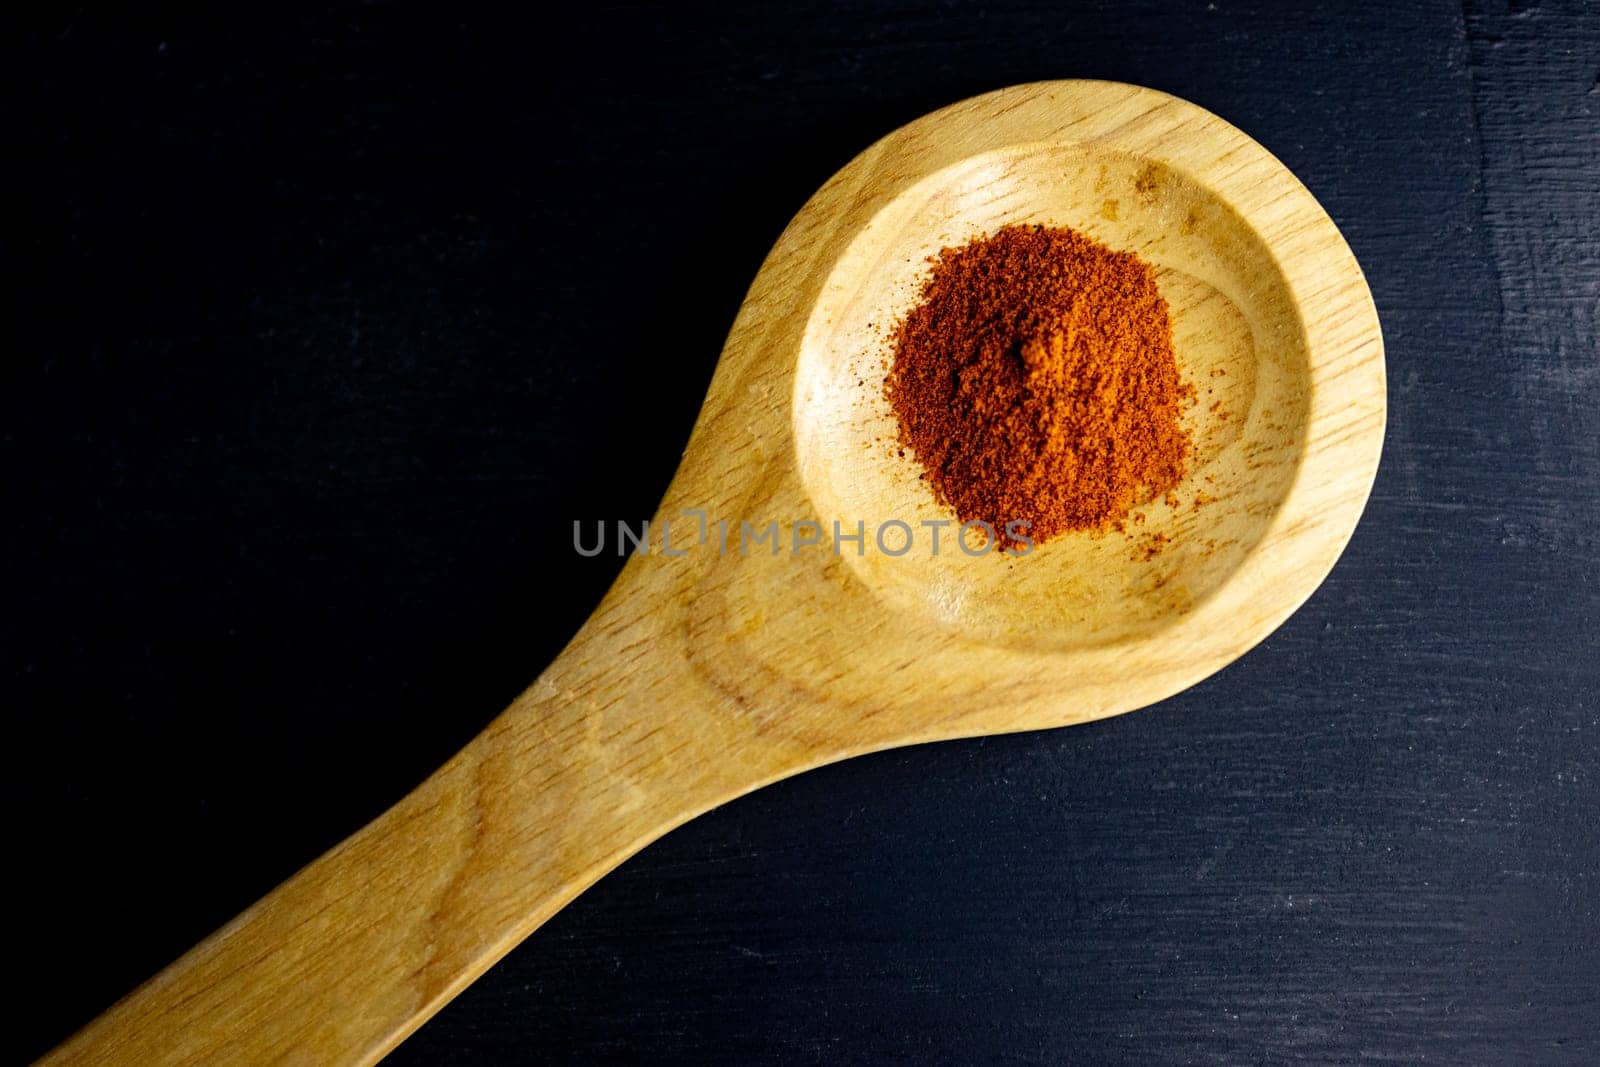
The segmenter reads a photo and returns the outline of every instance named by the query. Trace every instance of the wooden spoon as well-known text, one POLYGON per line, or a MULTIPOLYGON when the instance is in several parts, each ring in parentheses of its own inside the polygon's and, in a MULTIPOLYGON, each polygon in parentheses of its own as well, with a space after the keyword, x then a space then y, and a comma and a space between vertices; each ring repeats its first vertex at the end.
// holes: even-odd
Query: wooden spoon
POLYGON ((887 746, 1078 723, 1151 704, 1217 671, 1276 628, 1326 576, 1354 528, 1377 469, 1386 413, 1381 329, 1360 267, 1313 196, 1261 146, 1205 110, 1152 90, 1107 82, 1064 81, 1021 85, 952 105, 890 134, 849 163, 806 204, 778 240, 740 308, 685 456, 652 525, 652 552, 631 557, 603 603, 555 662, 469 746, 387 813, 306 868, 56 1049, 49 1063, 371 1062, 378 1059, 583 889, 652 840, 706 810, 787 775, 887 746), (1070 225, 1157 264, 1185 377, 1201 392, 1191 422, 1199 456, 1173 507, 1158 502, 1128 534, 1068 535, 1019 560, 928 550, 919 521, 945 518, 893 442, 893 422, 881 392, 884 329, 908 307, 929 253, 1013 221, 1070 225), (917 528, 918 549, 899 558, 880 551, 873 534, 889 518, 917 528), (783 549, 737 544, 741 519, 758 532, 777 520, 783 549), (796 523, 819 523, 823 544, 793 548, 796 523), (866 542, 832 550, 834 521, 850 535, 865 521, 866 542), (730 551, 720 555, 718 519, 731 523, 730 551), (674 556, 661 552, 661 527, 670 522, 674 556), (705 544, 688 508, 709 517, 705 544))

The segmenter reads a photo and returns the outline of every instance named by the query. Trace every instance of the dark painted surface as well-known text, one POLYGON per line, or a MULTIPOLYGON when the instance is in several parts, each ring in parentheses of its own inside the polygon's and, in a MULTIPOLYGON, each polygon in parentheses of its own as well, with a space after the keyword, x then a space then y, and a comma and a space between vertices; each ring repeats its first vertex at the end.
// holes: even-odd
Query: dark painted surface
POLYGON ((1085 728, 896 752, 815 772, 712 813, 645 851, 567 909, 403 1047, 398 1063, 588 1060, 1323 1061, 1600 1061, 1600 655, 1600 445, 1600 16, 1560 5, 1254 5, 906 6, 768 14, 605 12, 528 31, 365 8, 291 18, 126 25, 67 15, 12 40, 23 105, 8 131, 24 337, 7 358, 6 704, 13 721, 12 967, 30 989, 8 1025, 14 1056, 38 1053, 393 800, 487 721, 557 650, 610 581, 615 562, 572 558, 571 518, 646 515, 667 481, 745 284, 804 196, 877 134, 949 100, 1021 80, 1088 75, 1150 84, 1206 105, 1258 138, 1301 176, 1340 224, 1367 272, 1386 328, 1392 401, 1385 462, 1365 521, 1326 586, 1283 629, 1223 674, 1152 710, 1085 728))

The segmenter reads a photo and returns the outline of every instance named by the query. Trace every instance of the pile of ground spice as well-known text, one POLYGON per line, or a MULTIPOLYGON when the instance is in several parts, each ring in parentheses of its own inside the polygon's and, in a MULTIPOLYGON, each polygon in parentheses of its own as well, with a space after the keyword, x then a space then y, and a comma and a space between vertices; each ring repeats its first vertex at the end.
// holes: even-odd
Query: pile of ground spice
POLYGON ((1103 530, 1124 520, 1132 507, 1168 493, 1183 477, 1192 446, 1181 424, 1181 407, 1195 395, 1181 380, 1173 350, 1170 317, 1150 266, 1131 253, 1117 252, 1068 228, 1013 226, 934 256, 918 303, 892 333, 893 358, 884 391, 899 420, 899 440, 920 462, 936 496, 963 522, 986 521, 1006 546, 1005 524, 1022 519, 1034 544, 1070 530, 1103 530))

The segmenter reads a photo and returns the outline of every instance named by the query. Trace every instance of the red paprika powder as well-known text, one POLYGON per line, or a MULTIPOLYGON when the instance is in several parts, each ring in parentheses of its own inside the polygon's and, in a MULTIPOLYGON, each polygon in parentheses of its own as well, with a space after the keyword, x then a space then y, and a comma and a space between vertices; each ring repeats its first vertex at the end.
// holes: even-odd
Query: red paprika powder
POLYGON ((893 356, 884 391, 898 418, 900 443, 919 461, 936 497, 963 522, 982 520, 1006 543, 1005 524, 1019 520, 1031 524, 1026 535, 1037 543, 1068 531, 1102 531, 1124 520, 1132 507, 1169 493, 1183 477, 1192 448, 1180 415, 1194 391, 1181 380, 1173 348, 1170 315, 1151 267, 1132 253, 1119 252, 1067 228, 1011 226, 934 256, 917 304, 892 331, 893 356))

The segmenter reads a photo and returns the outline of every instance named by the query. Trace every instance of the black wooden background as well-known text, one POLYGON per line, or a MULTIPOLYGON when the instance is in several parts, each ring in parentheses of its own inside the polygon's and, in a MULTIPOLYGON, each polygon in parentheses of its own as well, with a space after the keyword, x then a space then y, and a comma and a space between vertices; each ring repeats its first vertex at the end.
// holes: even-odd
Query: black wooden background
POLYGON ((1554 3, 1216 3, 790 6, 782 11, 608 9, 532 22, 379 7, 118 21, 73 8, 9 34, 9 256, 22 273, 6 375, 5 705, 12 725, 9 970, 25 987, 6 1024, 14 1059, 38 1054, 410 788, 494 715, 557 651, 611 581, 617 561, 572 555, 571 519, 646 516, 666 484, 745 286, 789 216, 827 176, 882 132, 959 97, 1030 79, 1094 76, 1152 85, 1207 106, 1265 143, 1321 198, 1366 268, 1388 339, 1390 422, 1383 467, 1362 526, 1327 584, 1287 625, 1230 669, 1159 707, 1084 728, 898 751, 815 772, 731 804, 654 844, 558 916, 401 1048, 400 1064, 577 1061, 1388 1061, 1600 1062, 1600 548, 1600 357, 1600 12, 1554 3))

